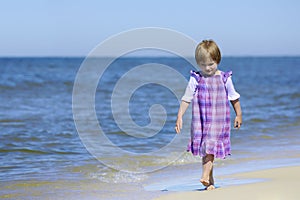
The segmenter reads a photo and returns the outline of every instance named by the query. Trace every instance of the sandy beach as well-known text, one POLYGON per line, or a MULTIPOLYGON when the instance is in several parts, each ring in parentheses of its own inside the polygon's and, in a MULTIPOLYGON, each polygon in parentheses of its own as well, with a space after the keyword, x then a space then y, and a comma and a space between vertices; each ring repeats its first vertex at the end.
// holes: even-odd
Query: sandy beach
POLYGON ((178 192, 174 192, 167 194, 163 195, 155 200, 178 200, 187 199, 191 200, 202 199, 220 199, 241 200, 239 199, 248 200, 296 200, 300 199, 299 181, 300 179, 300 166, 293 167, 286 167, 264 170, 244 173, 221 177, 224 178, 247 179, 260 179, 261 181, 256 183, 248 184, 237 185, 225 187, 221 187, 216 189, 212 191, 196 191, 178 192))
POLYGON ((58 181, 54 182, 38 181, 24 181, 12 182, 0 185, 1 199, 71 199, 78 200, 119 199, 143 199, 166 200, 178 200, 187 199, 191 200, 206 199, 241 200, 296 200, 300 199, 299 181, 300 177, 300 166, 294 166, 292 167, 284 167, 236 174, 223 176, 217 178, 222 179, 244 180, 242 179, 254 180, 258 180, 258 182, 246 184, 241 184, 226 186, 221 186, 212 191, 199 190, 177 191, 169 191, 165 192, 159 191, 146 191, 138 184, 127 187, 123 190, 119 190, 118 194, 115 193, 116 187, 121 188, 123 184, 114 184, 114 187, 104 185, 98 181, 58 181), (127 194, 136 194, 132 196, 127 194))

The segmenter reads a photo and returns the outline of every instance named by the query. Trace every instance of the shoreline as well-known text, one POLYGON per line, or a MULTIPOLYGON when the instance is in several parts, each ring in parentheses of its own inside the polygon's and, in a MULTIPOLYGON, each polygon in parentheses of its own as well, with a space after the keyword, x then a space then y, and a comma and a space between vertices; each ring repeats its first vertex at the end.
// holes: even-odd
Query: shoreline
POLYGON ((204 187, 200 184, 199 180, 201 173, 201 160, 191 163, 171 165, 158 171, 151 173, 145 174, 145 178, 136 174, 129 174, 118 172, 105 174, 99 170, 97 162, 88 163, 86 166, 78 166, 67 168, 59 174, 37 174, 25 180, 0 180, 0 199, 28 200, 37 199, 52 199, 63 200, 67 199, 82 200, 96 200, 100 199, 111 200, 133 200, 137 199, 150 200, 172 200, 189 198, 189 200, 205 198, 212 199, 222 198, 222 199, 277 200, 285 199, 292 200, 300 199, 300 192, 297 187, 300 176, 300 162, 298 126, 284 131, 278 132, 277 137, 264 139, 259 142, 268 142, 268 146, 259 145, 258 149, 253 143, 258 140, 249 141, 252 143, 239 143, 234 144, 234 156, 224 159, 217 160, 215 163, 215 176, 217 189, 210 191, 203 191, 204 187), (103 175, 107 178, 103 182, 103 175))
POLYGON ((293 200, 300 199, 300 191, 298 187, 300 178, 300 165, 297 166, 283 167, 255 171, 243 173, 239 173, 230 175, 224 175, 217 178, 224 179, 251 180, 255 180, 254 183, 234 184, 229 186, 219 187, 212 191, 199 190, 193 191, 181 191, 177 192, 173 191, 167 194, 163 194, 159 197, 152 200, 176 200, 187 199, 191 200, 202 199, 228 199, 233 200, 237 199, 250 200, 265 200, 272 199, 285 200, 283 199, 293 200))
POLYGON ((154 191, 145 190, 141 184, 115 184, 106 184, 98 180, 89 180, 73 181, 69 180, 45 181, 30 180, 26 181, 22 181, 2 182, 0 186, 0 199, 20 199, 24 200, 29 199, 59 199, 89 200, 108 199, 113 200, 120 199, 125 200, 129 199, 162 200, 178 200, 187 199, 191 200, 206 199, 213 199, 244 200, 296 200, 300 199, 300 191, 298 188, 298 181, 300 178, 300 165, 295 166, 281 167, 262 170, 256 170, 251 172, 222 175, 216 177, 220 180, 231 181, 231 184, 217 184, 217 189, 210 191, 205 191, 199 181, 194 189, 195 185, 190 185, 191 181, 183 182, 179 179, 173 180, 172 184, 179 184, 180 189, 167 191, 159 190, 152 190, 154 191))

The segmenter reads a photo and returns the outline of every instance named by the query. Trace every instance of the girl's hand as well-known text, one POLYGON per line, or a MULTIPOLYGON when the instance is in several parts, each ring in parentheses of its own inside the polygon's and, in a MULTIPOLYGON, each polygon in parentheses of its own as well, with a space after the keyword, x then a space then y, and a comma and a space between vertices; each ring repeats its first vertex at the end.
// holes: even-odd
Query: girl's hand
POLYGON ((176 123, 175 130, 177 134, 179 134, 182 128, 182 118, 177 118, 176 123))
POLYGON ((234 124, 234 128, 240 129, 239 128, 241 127, 242 123, 242 116, 241 115, 237 115, 235 118, 234 124))

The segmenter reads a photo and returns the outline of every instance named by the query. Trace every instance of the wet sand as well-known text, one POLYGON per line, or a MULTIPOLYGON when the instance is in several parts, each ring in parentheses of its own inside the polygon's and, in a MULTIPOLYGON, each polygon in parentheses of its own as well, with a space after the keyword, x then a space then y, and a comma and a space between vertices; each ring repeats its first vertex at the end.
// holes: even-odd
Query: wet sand
POLYGON ((151 199, 158 196, 152 192, 148 192, 144 191, 141 185, 135 184, 115 184, 117 183, 107 184, 97 180, 93 180, 79 181, 72 180, 44 181, 36 181, 32 180, 30 181, 18 181, 6 182, 0 183, 0 199, 13 200, 31 200, 35 199, 40 200, 40 199, 45 200, 55 199, 56 200, 64 200, 68 199, 77 200, 114 200, 118 199, 122 200, 129 199, 137 199, 137 197, 140 199, 151 199), (139 194, 134 196, 131 194, 139 194), (133 198, 129 197, 133 196, 133 198))
POLYGON ((300 191, 299 187, 300 173, 300 166, 295 166, 291 167, 285 167, 241 173, 230 175, 225 175, 216 177, 220 180, 224 180, 228 181, 232 180, 232 184, 222 184, 212 191, 205 191, 199 182, 198 189, 193 189, 194 186, 188 188, 191 182, 183 183, 177 179, 171 183, 178 184, 177 190, 161 191, 157 190, 153 191, 146 190, 141 184, 118 184, 114 183, 110 184, 95 180, 77 181, 65 181, 61 180, 55 181, 22 181, 2 182, 0 185, 0 199, 67 199, 81 200, 116 199, 144 199, 167 200, 178 200, 187 199, 191 200, 202 199, 206 199, 255 200, 296 200, 300 199, 300 191))
POLYGON ((299 187, 300 173, 300 166, 296 166, 294 167, 284 167, 272 169, 257 171, 250 172, 224 176, 221 178, 246 179, 255 179, 260 180, 259 182, 246 184, 227 186, 229 187, 220 187, 212 191, 198 190, 200 191, 173 192, 163 195, 158 198, 155 198, 155 200, 178 200, 187 199, 191 200, 206 199, 220 199, 241 200, 239 199, 248 200, 296 200, 300 199, 300 191, 299 187))

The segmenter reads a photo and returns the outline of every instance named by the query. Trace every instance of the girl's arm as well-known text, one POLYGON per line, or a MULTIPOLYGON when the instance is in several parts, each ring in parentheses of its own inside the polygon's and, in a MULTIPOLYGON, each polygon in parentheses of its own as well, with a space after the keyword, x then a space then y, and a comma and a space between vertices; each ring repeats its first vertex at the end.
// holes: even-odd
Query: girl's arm
POLYGON ((234 122, 234 128, 240 129, 239 128, 241 127, 242 123, 242 112, 239 99, 235 99, 237 100, 232 100, 231 103, 233 107, 236 114, 236 116, 234 122))
POLYGON ((179 110, 178 111, 176 123, 175 129, 176 133, 180 133, 180 131, 182 128, 182 118, 189 105, 189 102, 183 101, 182 99, 179 110))

